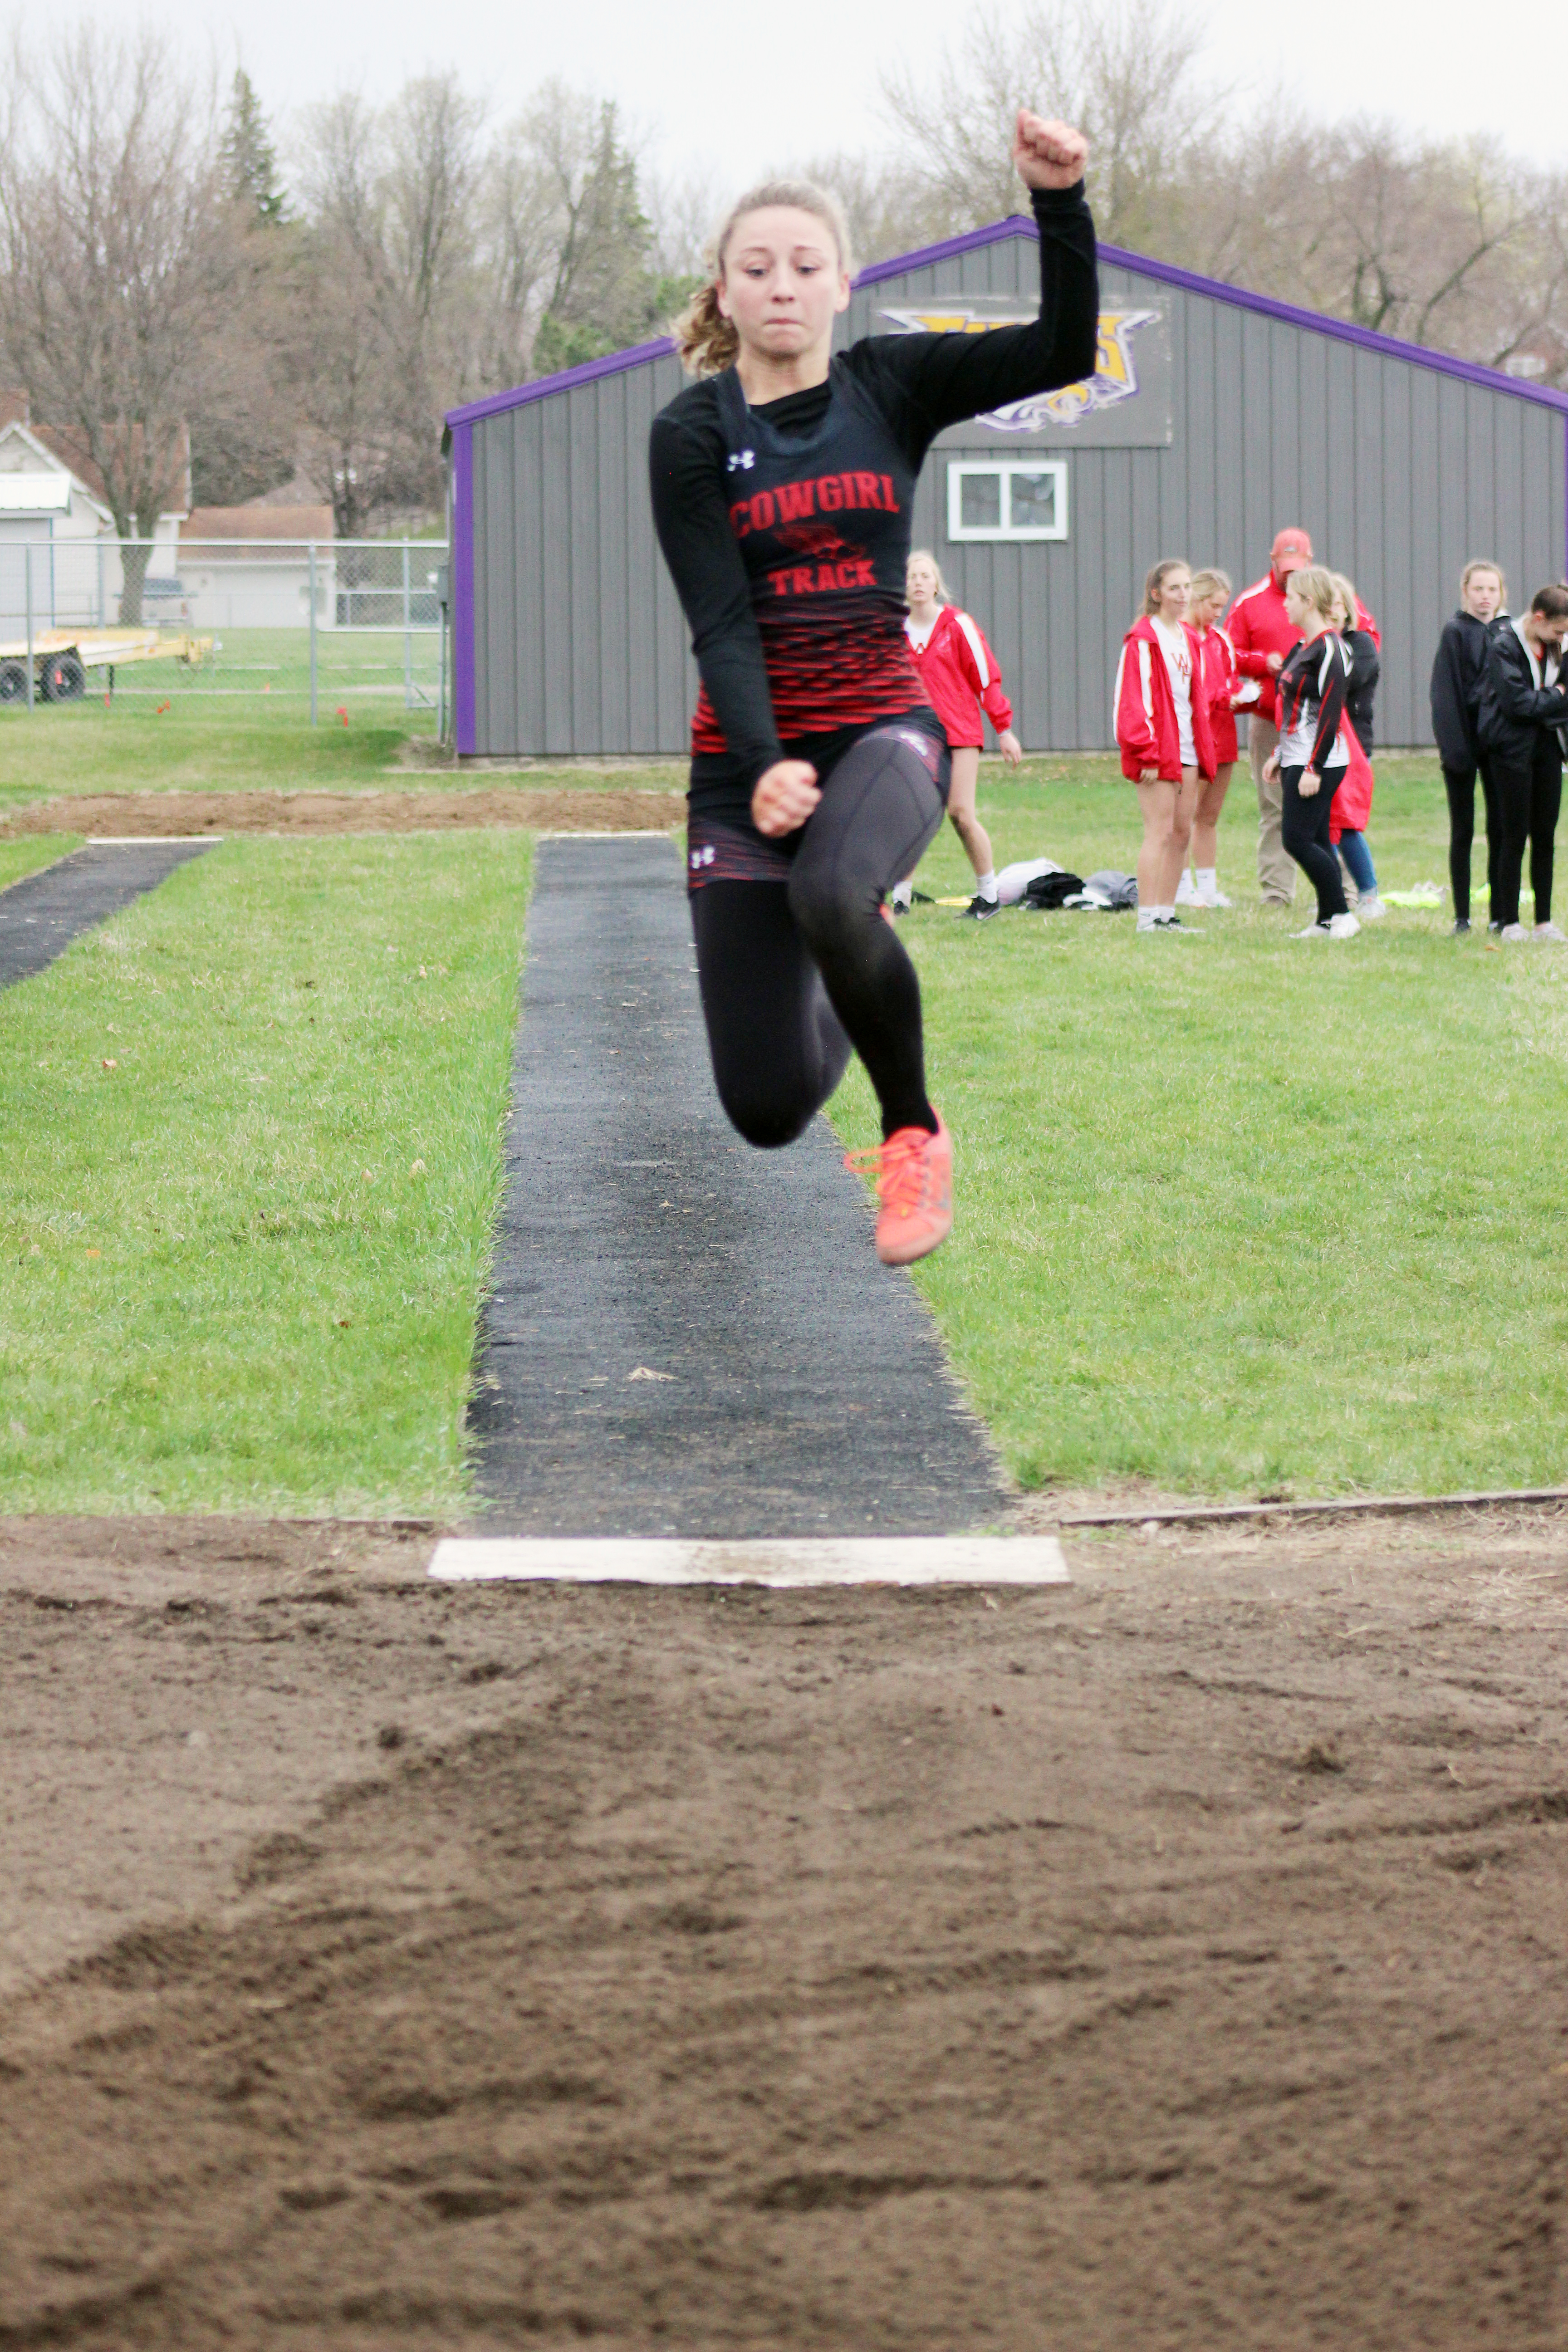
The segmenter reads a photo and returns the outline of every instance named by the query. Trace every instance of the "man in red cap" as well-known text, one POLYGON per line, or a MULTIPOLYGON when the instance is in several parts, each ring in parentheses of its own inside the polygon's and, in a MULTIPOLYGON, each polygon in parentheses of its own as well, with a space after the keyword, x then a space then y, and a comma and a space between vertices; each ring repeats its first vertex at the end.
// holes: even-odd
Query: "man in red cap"
POLYGON ((1282 787, 1278 779, 1266 782, 1263 770, 1279 741, 1274 679, 1301 635, 1287 617, 1284 600, 1285 584, 1293 571, 1312 564, 1311 539, 1300 527, 1289 527, 1279 531, 1273 543, 1269 573, 1237 595, 1225 624, 1236 650, 1237 668, 1257 692, 1238 707, 1247 715, 1249 762, 1259 807, 1258 878, 1265 902, 1288 907, 1294 898, 1297 868, 1282 844, 1282 787))

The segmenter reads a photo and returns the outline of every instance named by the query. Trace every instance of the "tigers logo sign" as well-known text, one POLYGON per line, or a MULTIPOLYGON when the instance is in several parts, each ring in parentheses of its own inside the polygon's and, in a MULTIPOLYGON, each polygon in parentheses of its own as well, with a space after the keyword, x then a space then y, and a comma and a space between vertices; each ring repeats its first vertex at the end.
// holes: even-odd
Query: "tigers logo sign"
MULTIPOLYGON (((974 421, 999 434, 1037 436, 1065 428, 1070 431, 1106 418, 1147 388, 1140 380, 1140 353, 1133 341, 1140 331, 1163 325, 1162 311, 1128 308, 1100 311, 1095 371, 1088 380, 1013 402, 974 421)), ((1036 313, 1022 311, 1016 301, 934 298, 921 307, 884 310, 879 314, 897 332, 984 333, 998 327, 1030 322, 1036 313)), ((1169 439, 1168 420, 1157 429, 1128 437, 1162 441, 1169 439)), ((1168 345, 1159 337, 1159 357, 1165 364, 1154 372, 1168 381, 1168 345)))

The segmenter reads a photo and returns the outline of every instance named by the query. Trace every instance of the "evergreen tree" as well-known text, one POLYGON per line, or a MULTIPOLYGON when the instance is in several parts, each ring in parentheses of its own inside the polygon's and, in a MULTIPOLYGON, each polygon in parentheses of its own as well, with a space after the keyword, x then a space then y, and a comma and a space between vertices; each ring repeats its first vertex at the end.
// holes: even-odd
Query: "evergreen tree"
POLYGON ((219 151, 224 173, 233 199, 251 215, 256 225, 271 227, 282 226, 288 217, 288 198, 279 184, 277 158, 261 105, 247 74, 241 68, 237 70, 219 151))
POLYGON ((563 205, 563 234, 552 292, 535 340, 531 372, 538 376, 612 352, 662 331, 666 284, 655 269, 652 228, 639 201, 636 159, 622 141, 616 105, 607 101, 599 108, 579 175, 563 205))

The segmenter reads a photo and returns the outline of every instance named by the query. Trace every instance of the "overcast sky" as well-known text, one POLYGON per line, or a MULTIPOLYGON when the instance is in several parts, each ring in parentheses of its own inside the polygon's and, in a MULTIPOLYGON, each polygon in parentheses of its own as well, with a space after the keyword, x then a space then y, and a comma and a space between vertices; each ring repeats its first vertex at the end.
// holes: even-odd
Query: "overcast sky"
MULTIPOLYGON (((228 62, 237 46, 269 111, 278 117, 348 82, 380 99, 414 72, 452 66, 505 117, 552 73, 614 97, 653 134, 658 163, 679 172, 710 161, 723 194, 763 168, 831 147, 885 145, 888 135, 876 112, 878 68, 894 57, 918 64, 963 26, 964 0, 785 0, 772 6, 700 0, 468 0, 447 14, 414 0, 286 0, 240 10, 232 0, 183 0, 177 17, 185 39, 204 28, 228 62)), ((1436 0, 1365 0, 1321 13, 1271 8, 1266 0, 1210 0, 1205 8, 1218 77, 1268 92, 1286 79, 1312 110, 1337 117, 1365 110, 1443 133, 1491 131, 1542 163, 1564 156, 1564 100, 1554 37, 1545 43, 1539 73, 1524 70, 1531 36, 1510 12, 1502 38, 1483 37, 1479 8, 1436 0)), ((134 25, 148 16, 145 0, 100 0, 84 12, 94 23, 134 25)), ((1267 100, 1254 95, 1259 137, 1268 136, 1267 100)))

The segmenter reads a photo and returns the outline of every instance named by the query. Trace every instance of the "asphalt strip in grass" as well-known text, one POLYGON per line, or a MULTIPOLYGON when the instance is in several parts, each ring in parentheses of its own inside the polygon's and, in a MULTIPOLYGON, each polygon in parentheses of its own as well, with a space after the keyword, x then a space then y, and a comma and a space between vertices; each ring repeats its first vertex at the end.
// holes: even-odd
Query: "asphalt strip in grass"
POLYGON ((174 870, 213 846, 209 841, 92 842, 0 892, 0 987, 11 986, 45 970, 78 937, 161 885, 174 870))
POLYGON ((1006 1496, 984 1434, 958 1401, 933 1325, 908 1278, 876 1261, 867 1198, 824 1119, 787 1151, 756 1152, 731 1130, 712 1089, 679 853, 666 838, 555 839, 540 845, 513 1076, 506 1189, 482 1332, 481 1379, 471 1416, 485 1534, 524 1537, 812 1538, 949 1534, 995 1517, 1006 1496))

